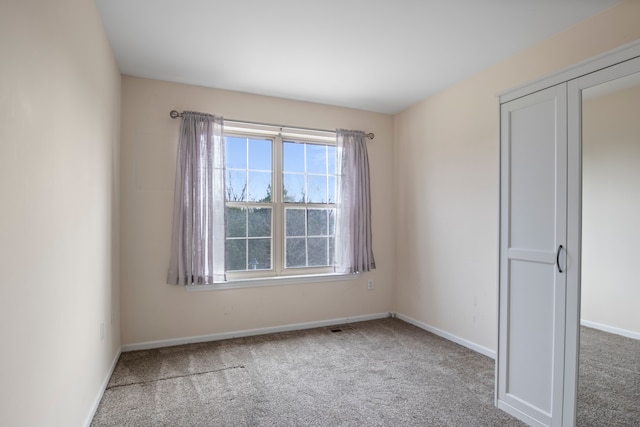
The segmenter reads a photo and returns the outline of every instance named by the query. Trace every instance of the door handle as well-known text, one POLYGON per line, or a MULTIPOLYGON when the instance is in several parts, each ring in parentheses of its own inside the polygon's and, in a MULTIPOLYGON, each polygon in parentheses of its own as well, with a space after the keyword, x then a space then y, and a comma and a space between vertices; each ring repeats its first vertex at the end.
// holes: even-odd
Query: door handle
POLYGON ((559 273, 562 273, 563 271, 560 266, 559 261, 561 250, 563 249, 563 245, 559 245, 557 252, 556 261, 557 268, 559 273))

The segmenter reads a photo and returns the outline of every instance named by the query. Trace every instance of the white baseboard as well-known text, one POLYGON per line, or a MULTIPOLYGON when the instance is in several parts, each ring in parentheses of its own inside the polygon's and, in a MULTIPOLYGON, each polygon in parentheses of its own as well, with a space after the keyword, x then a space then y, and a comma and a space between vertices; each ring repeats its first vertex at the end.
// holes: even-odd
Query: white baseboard
POLYGON ((90 427, 91 423, 92 422, 99 405, 113 373, 118 360, 121 354, 121 349, 118 349, 113 360, 110 368, 101 386, 88 415, 83 425, 86 427, 90 427))
POLYGON ((491 358, 496 359, 496 353, 495 351, 462 338, 444 331, 440 329, 399 313, 394 314, 399 319, 432 333, 446 339, 461 345, 491 358))
POLYGON ((153 341, 122 345, 122 351, 125 352, 157 348, 195 343, 205 342, 244 337, 291 331, 308 329, 335 325, 347 323, 353 323, 371 320, 386 318, 391 315, 387 312, 374 314, 340 318, 327 320, 285 325, 272 327, 236 331, 173 339, 153 341))
POLYGON ((586 320, 581 320, 581 325, 584 326, 595 329, 614 334, 637 340, 640 340, 640 333, 611 326, 590 321, 586 320))

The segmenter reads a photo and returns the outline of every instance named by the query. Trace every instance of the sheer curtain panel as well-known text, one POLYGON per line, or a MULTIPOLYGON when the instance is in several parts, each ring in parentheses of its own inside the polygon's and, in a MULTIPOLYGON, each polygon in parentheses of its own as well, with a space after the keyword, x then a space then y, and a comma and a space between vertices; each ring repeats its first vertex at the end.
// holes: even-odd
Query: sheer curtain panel
POLYGON ((336 272, 351 273, 369 271, 376 268, 372 248, 371 215, 369 168, 365 133, 360 131, 337 130, 338 169, 336 235, 336 272))
POLYGON ((167 283, 176 285, 211 284, 225 279, 225 235, 224 164, 223 119, 217 116, 193 112, 183 112, 178 148, 175 185, 171 256, 167 283))

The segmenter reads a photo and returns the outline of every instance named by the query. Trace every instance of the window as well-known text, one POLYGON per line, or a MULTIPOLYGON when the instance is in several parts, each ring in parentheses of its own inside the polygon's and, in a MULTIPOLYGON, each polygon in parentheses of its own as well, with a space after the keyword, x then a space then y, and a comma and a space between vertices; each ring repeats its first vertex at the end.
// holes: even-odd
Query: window
POLYGON ((261 277, 329 273, 333 272, 335 244, 336 157, 335 136, 330 133, 289 135, 274 130, 234 128, 225 125, 226 231, 226 270, 228 280, 261 277))

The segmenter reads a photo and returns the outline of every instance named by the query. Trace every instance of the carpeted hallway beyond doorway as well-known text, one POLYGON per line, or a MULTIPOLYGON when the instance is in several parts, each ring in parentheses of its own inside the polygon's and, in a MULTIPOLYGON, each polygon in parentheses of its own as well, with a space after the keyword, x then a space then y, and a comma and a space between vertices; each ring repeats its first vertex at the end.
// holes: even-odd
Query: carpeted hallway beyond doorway
POLYGON ((92 423, 92 427, 107 426, 516 426, 525 425, 494 407, 494 360, 396 319, 389 318, 338 326, 134 352, 122 354, 92 423))

